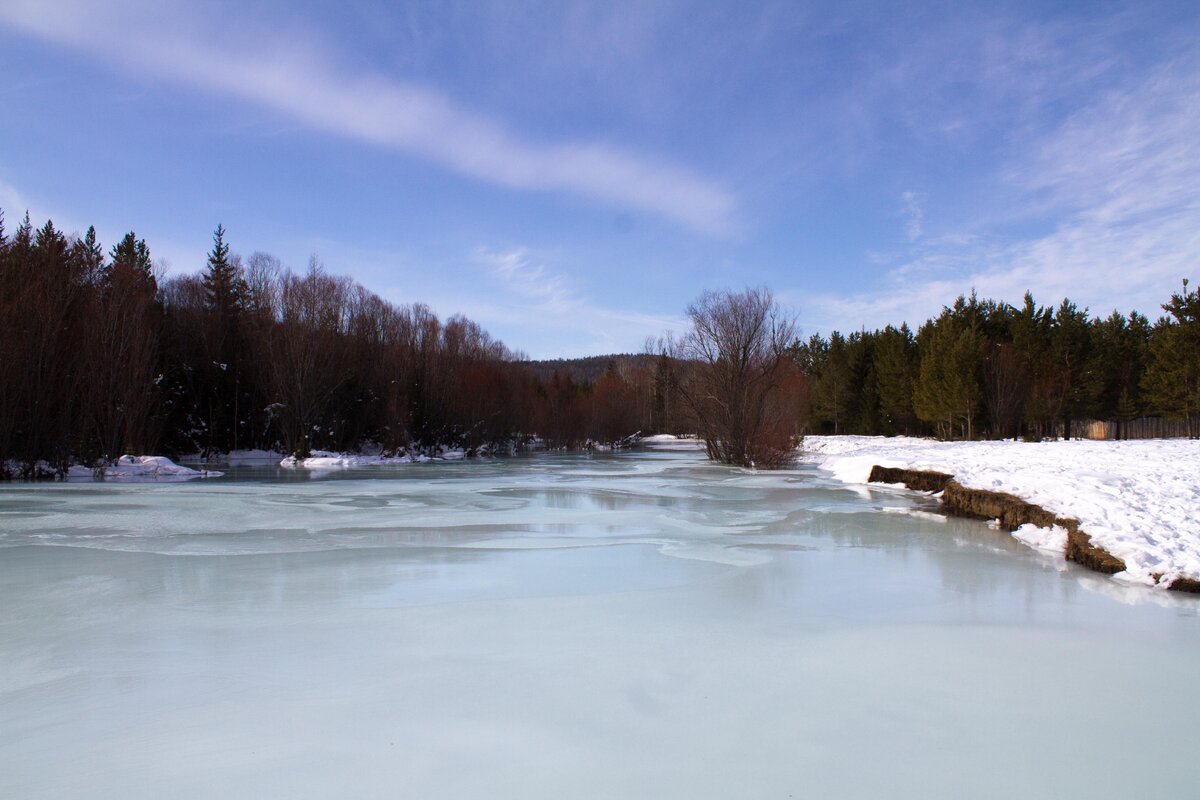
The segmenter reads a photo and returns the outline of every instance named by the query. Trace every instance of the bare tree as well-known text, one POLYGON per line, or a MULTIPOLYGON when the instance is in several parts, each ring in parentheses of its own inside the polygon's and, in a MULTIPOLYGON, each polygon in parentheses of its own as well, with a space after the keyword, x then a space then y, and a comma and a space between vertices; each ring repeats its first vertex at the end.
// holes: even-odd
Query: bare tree
POLYGON ((685 369, 679 383, 680 396, 690 412, 712 460, 740 466, 777 467, 791 462, 799 436, 799 393, 802 383, 790 349, 795 337, 795 320, 781 309, 768 289, 760 288, 739 292, 706 292, 686 309, 693 328, 675 344, 675 355, 685 369))
POLYGON ((348 369, 344 356, 352 285, 349 279, 328 276, 315 257, 310 261, 309 271, 302 277, 286 272, 280 276, 280 321, 273 329, 269 344, 271 355, 269 367, 272 393, 277 400, 280 426, 287 449, 294 454, 307 455, 312 449, 314 434, 320 433, 319 439, 329 438, 330 432, 321 430, 320 423, 324 420, 336 392, 345 380, 348 369))

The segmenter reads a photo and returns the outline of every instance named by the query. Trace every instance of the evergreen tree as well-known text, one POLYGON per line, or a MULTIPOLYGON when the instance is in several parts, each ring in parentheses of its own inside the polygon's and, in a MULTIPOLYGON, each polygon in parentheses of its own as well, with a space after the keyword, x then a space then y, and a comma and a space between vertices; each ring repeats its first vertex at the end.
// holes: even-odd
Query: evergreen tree
POLYGON ((89 404, 95 433, 95 455, 103 464, 110 463, 126 452, 142 453, 152 452, 158 442, 158 425, 156 421, 160 397, 156 376, 159 372, 159 342, 162 325, 162 311, 157 299, 157 287, 148 246, 130 231, 110 251, 111 261, 101 273, 97 302, 99 311, 89 338, 92 396, 89 404))
POLYGON ((1037 305, 1031 293, 1026 292, 1022 307, 1013 314, 1009 324, 1012 341, 1029 382, 1028 392, 1024 408, 1024 419, 1028 433, 1032 432, 1039 440, 1053 433, 1056 420, 1062 409, 1065 393, 1061 375, 1053 361, 1050 347, 1053 324, 1053 313, 1050 309, 1037 305))
POLYGON ((7 245, 6 250, 5 269, 0 278, 6 285, 7 291, 13 295, 27 283, 30 277, 29 270, 33 260, 34 235, 28 211, 7 245))
POLYGON ((65 236, 57 230, 51 220, 47 220, 44 226, 38 230, 35 237, 34 246, 39 261, 45 266, 56 269, 60 267, 65 260, 67 248, 67 242, 65 236))
POLYGON ((1067 439, 1071 439, 1073 421, 1087 415, 1091 406, 1092 395, 1089 391, 1093 384, 1087 369, 1090 362, 1091 346, 1087 309, 1081 311, 1065 297, 1054 316, 1051 343, 1053 364, 1061 377, 1064 393, 1062 408, 1063 435, 1067 439))
POLYGON ((157 283, 153 273, 153 265, 146 242, 137 238, 134 232, 130 230, 110 252, 111 264, 107 272, 106 281, 110 285, 114 283, 118 274, 124 282, 130 283, 130 289, 134 286, 148 291, 152 295, 156 293, 157 283))
POLYGON ((1172 299, 1161 307, 1170 315, 1161 319, 1154 327, 1150 340, 1151 359, 1143 382, 1152 410, 1172 418, 1181 418, 1187 421, 1189 437, 1200 438, 1200 294, 1196 290, 1188 291, 1188 280, 1184 279, 1182 293, 1172 295, 1172 299))
POLYGON ((836 434, 846 433, 850 420, 853 401, 853 373, 851 368, 849 346, 845 337, 835 330, 827 341, 815 336, 811 338, 808 347, 808 368, 815 377, 815 385, 812 391, 813 416, 815 421, 824 424, 824 428, 836 434))
POLYGON ((953 438, 955 427, 961 425, 964 438, 972 438, 981 395, 979 375, 983 337, 978 328, 978 318, 970 314, 961 314, 961 303, 954 308, 945 310, 938 320, 924 325, 917 338, 921 352, 920 363, 913 399, 914 410, 921 419, 936 424, 945 438, 953 438))
POLYGON ((1134 311, 1128 319, 1115 310, 1109 317, 1092 323, 1093 360, 1091 370, 1094 386, 1095 413, 1098 418, 1117 421, 1116 439, 1123 438, 1124 423, 1139 416, 1142 405, 1141 383, 1146 369, 1150 332, 1149 320, 1134 311))
POLYGON ((199 370, 204 396, 201 400, 200 416, 208 433, 206 448, 212 450, 227 450, 241 446, 242 410, 249 411, 249 385, 243 386, 241 365, 243 346, 240 318, 246 292, 239 268, 230 255, 230 247, 225 241, 225 229, 219 224, 213 235, 213 243, 202 278, 205 308, 208 314, 204 332, 205 356, 199 370))
POLYGON ((33 232, 29 212, 26 211, 24 218, 17 230, 12 242, 12 250, 19 253, 26 252, 31 252, 33 245, 33 232))
POLYGON ((889 434, 910 433, 915 424, 915 414, 913 410, 913 383, 916 361, 916 345, 912 332, 905 323, 898 329, 889 325, 878 335, 874 353, 875 374, 878 390, 878 403, 882 431, 889 434))
POLYGON ((850 410, 850 420, 849 431, 858 434, 873 434, 879 430, 879 393, 874 361, 875 333, 859 332, 851 335, 848 339, 848 348, 852 402, 850 410))
MULTIPOLYGON (((85 287, 79 273, 69 261, 67 238, 49 220, 34 234, 31 252, 24 268, 21 307, 17 310, 24 323, 17 326, 27 347, 20 379, 23 412, 26 473, 32 474, 34 465, 39 458, 48 461, 56 472, 63 472, 69 464, 79 431, 75 411, 80 402, 83 379, 81 348, 85 318, 85 287)), ((19 232, 19 238, 27 239, 27 232, 19 232)))
POLYGON ((72 263, 75 271, 81 276, 81 280, 88 286, 94 286, 101 282, 105 266, 105 259, 102 247, 98 243, 94 226, 90 226, 84 238, 76 241, 71 244, 68 257, 72 263))
POLYGON ((240 311, 245 293, 243 282, 238 270, 230 258, 230 246, 224 241, 225 233, 223 226, 218 224, 213 236, 213 247, 208 256, 206 269, 203 276, 206 304, 207 308, 224 319, 232 318, 240 311))

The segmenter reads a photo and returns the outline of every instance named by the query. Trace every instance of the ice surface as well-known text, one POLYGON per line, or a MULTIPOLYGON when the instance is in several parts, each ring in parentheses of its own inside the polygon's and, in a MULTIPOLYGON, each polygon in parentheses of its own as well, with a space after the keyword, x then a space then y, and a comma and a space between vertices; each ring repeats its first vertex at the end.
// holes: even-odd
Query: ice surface
POLYGON ((324 471, 235 466, 221 479, 188 483, 10 485, 0 491, 0 797, 425 797, 454 798, 1047 797, 1187 796, 1198 783, 1194 665, 1200 653, 1200 619, 1195 601, 1057 566, 982 523, 939 517, 930 499, 886 488, 848 489, 811 466, 770 474, 723 468, 667 441, 663 449, 603 456, 545 455, 324 471))
MULTIPOLYGON (((804 439, 805 457, 847 483, 865 483, 873 465, 951 472, 963 486, 1010 493, 1064 516, 1076 518, 1095 543, 1124 560, 1128 568, 1119 578, 1144 583, 1167 585, 1181 575, 1200 579, 1200 442, 1176 440, 1016 442, 944 442, 906 437, 815 436, 804 439)), ((1026 532, 1018 537, 1036 547, 1065 547, 1066 537, 1026 532)))

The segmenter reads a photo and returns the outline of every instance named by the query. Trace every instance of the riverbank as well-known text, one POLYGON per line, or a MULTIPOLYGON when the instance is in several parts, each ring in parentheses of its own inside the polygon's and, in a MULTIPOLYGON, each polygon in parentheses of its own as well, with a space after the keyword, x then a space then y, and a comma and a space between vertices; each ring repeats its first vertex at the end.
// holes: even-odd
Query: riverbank
POLYGON ((1087 535, 1091 545, 1122 561, 1125 568, 1112 575, 1118 580, 1162 587, 1186 585, 1200 577, 1200 443, 1184 440, 1015 442, 944 442, 906 437, 812 436, 805 439, 802 458, 829 471, 846 484, 867 484, 874 466, 949 474, 962 489, 1010 495, 1057 518, 1017 524, 1013 536, 1033 547, 1065 556, 1082 541, 1074 530, 1087 535))

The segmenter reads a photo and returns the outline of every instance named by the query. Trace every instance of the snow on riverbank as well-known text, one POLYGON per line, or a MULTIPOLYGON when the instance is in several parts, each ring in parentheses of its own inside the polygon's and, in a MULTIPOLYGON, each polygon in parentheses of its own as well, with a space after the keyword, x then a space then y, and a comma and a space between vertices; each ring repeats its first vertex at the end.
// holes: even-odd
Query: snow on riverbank
POLYGON ((82 465, 74 465, 68 469, 67 479, 75 480, 103 478, 105 480, 181 480, 210 477, 220 477, 223 473, 217 471, 204 469, 198 470, 180 465, 163 456, 126 456, 120 457, 117 463, 106 467, 102 471, 82 465))
POLYGON ((665 450, 703 450, 705 445, 703 439, 680 437, 668 434, 658 434, 641 438, 639 443, 652 449, 665 450))
POLYGON ((343 453, 324 451, 313 451, 311 457, 301 458, 290 456, 279 461, 280 466, 288 468, 301 468, 313 470, 336 469, 370 466, 423 463, 433 460, 459 460, 465 458, 465 451, 461 449, 444 450, 434 457, 420 454, 410 454, 395 456, 343 453))
MULTIPOLYGON (((1077 519, 1093 542, 1126 562, 1127 570, 1116 577, 1142 583, 1155 584, 1154 574, 1161 574, 1162 586, 1181 576, 1200 578, 1200 442, 1181 440, 1015 442, 944 442, 906 437, 810 436, 804 439, 802 459, 814 463, 847 483, 866 483, 872 465, 951 473, 964 487, 1011 493, 1056 514, 1077 519)), ((1033 547, 1064 552, 1065 532, 1023 527, 1017 538, 1033 547)))

